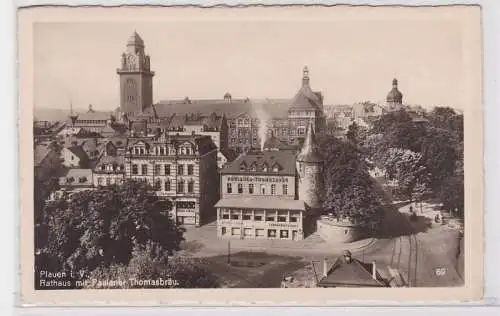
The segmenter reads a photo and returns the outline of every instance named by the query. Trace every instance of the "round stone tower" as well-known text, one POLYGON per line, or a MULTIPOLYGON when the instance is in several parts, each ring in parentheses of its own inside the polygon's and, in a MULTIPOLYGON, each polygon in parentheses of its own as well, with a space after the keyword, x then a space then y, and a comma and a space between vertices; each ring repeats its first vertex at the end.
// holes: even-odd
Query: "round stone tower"
POLYGON ((298 181, 298 199, 304 201, 308 209, 320 209, 322 206, 322 197, 324 189, 324 180, 323 175, 324 159, 316 140, 312 123, 309 123, 307 130, 307 134, 301 150, 296 159, 297 168, 299 176, 298 181))

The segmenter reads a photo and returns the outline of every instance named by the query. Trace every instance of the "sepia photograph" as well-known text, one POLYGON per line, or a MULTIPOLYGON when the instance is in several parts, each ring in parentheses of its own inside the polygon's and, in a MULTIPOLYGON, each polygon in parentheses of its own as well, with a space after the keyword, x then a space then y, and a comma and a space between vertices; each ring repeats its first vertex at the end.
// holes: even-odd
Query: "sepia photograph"
POLYGON ((414 8, 396 7, 374 8, 341 6, 304 8, 150 8, 151 12, 136 8, 25 8, 31 50, 21 47, 20 54, 29 58, 30 73, 20 84, 24 156, 22 226, 22 251, 32 265, 21 270, 33 292, 115 290, 228 289, 278 289, 283 296, 293 288, 307 291, 322 288, 471 288, 471 280, 483 274, 472 251, 481 251, 482 233, 481 91, 480 10, 475 6, 414 8), (23 99, 23 89, 30 90, 30 96, 23 99))

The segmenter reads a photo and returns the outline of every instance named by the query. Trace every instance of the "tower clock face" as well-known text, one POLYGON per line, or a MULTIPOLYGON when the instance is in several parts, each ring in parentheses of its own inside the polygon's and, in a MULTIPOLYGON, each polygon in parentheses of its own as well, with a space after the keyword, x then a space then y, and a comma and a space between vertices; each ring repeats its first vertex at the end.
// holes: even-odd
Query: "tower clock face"
POLYGON ((135 65, 135 56, 133 55, 129 55, 128 57, 128 61, 129 65, 135 65))

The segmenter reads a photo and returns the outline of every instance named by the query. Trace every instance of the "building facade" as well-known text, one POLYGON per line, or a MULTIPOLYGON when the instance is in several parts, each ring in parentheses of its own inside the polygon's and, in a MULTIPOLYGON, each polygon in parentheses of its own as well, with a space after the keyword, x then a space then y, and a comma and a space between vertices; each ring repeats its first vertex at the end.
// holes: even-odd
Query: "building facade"
POLYGON ((287 151, 268 151, 264 152, 250 152, 241 156, 224 168, 221 172, 221 200, 216 204, 217 210, 217 236, 222 238, 257 239, 276 239, 299 240, 304 239, 303 224, 305 213, 305 206, 303 201, 297 199, 296 182, 296 175, 294 162, 295 158, 293 152, 287 151))
POLYGON ((188 225, 199 226, 212 220, 215 216, 214 205, 218 198, 217 148, 209 136, 189 135, 190 136, 180 135, 170 136, 164 134, 157 138, 141 138, 129 139, 125 156, 125 178, 147 181, 152 185, 159 197, 173 201, 172 216, 179 225, 188 225))

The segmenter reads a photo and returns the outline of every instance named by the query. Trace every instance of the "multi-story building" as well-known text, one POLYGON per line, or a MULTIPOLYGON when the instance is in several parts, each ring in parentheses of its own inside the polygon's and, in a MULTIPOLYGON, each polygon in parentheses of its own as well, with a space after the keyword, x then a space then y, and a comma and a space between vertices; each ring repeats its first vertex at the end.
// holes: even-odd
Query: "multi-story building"
POLYGON ((71 128, 82 128, 90 132, 96 133, 100 133, 105 127, 112 123, 113 119, 112 115, 110 113, 95 111, 92 107, 90 104, 87 112, 79 114, 72 114, 72 110, 70 115, 71 123, 71 128))
POLYGON ((215 216, 214 205, 218 198, 217 148, 209 136, 191 135, 169 135, 164 133, 159 137, 146 137, 129 139, 125 156, 125 172, 126 178, 135 179, 143 179, 151 184, 160 198, 173 201, 172 215, 178 224, 199 226, 212 220, 215 216))
POLYGON ((303 239, 310 227, 311 219, 316 215, 316 211, 321 208, 323 184, 322 173, 323 160, 315 139, 313 126, 310 122, 303 147, 296 159, 294 150, 274 148, 280 146, 272 146, 264 151, 248 152, 240 156, 221 171, 221 200, 216 204, 217 210, 217 233, 220 238, 252 238, 285 239, 298 240, 303 239))
POLYGON ((293 153, 289 151, 267 151, 263 152, 250 152, 238 158, 221 171, 221 200, 216 204, 217 210, 217 235, 222 238, 228 237, 232 238, 251 239, 258 238, 299 240, 303 238, 303 224, 305 208, 304 202, 296 199, 296 176, 293 153))

